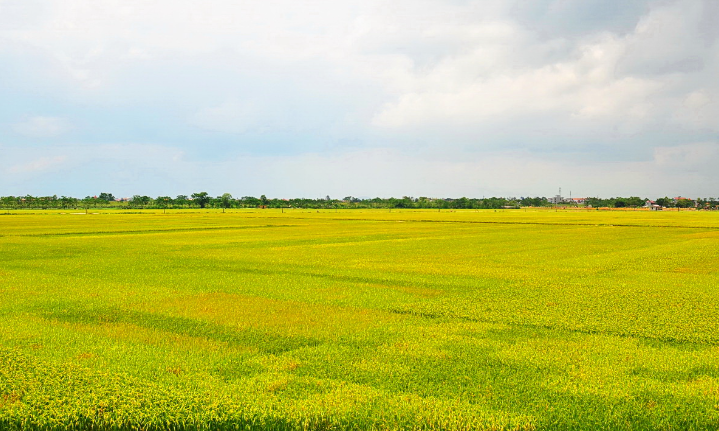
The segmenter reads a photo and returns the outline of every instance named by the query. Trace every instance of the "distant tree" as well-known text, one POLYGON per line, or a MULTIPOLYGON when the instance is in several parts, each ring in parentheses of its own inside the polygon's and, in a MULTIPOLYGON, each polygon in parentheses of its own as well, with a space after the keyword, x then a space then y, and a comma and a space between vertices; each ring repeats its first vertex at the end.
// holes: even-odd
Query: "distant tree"
POLYGON ((269 201, 268 202, 268 198, 263 194, 260 198, 261 204, 263 206, 267 206, 269 201))
POLYGON ((413 208, 414 206, 414 202, 412 198, 408 196, 403 196, 403 198, 402 199, 390 198, 389 200, 391 203, 391 207, 396 208, 413 208))
POLYGON ((647 200, 636 196, 633 196, 626 199, 626 201, 627 205, 631 207, 640 207, 644 205, 646 201, 647 200))
POLYGON ((34 205, 35 201, 35 197, 28 194, 23 197, 20 197, 19 200, 22 207, 27 208, 32 208, 34 205))
POLYGON ((135 195, 130 199, 130 203, 133 207, 140 208, 144 208, 152 203, 152 199, 148 196, 144 195, 135 195))
POLYGON ((248 208, 252 208, 257 207, 261 205, 261 200, 255 197, 251 196, 246 196, 241 199, 242 203, 242 206, 248 208))
POLYGON ((66 209, 69 208, 77 208, 78 204, 78 199, 73 197, 61 196, 59 200, 60 202, 61 207, 66 209))
POLYGON ((157 207, 163 209, 163 213, 169 206, 171 206, 173 202, 173 199, 169 196, 159 196, 154 200, 156 208, 157 207))
POLYGON ((589 197, 585 199, 585 201, 586 205, 592 207, 596 208, 605 206, 603 200, 597 197, 589 197))
POLYGON ((535 207, 546 206, 548 203, 547 199, 543 197, 522 197, 519 202, 521 206, 530 206, 535 207))
POLYGON ((462 197, 458 199, 457 199, 452 202, 452 207, 458 209, 466 209, 471 207, 471 205, 470 200, 466 197, 462 197))
POLYGON ((672 207, 673 205, 673 200, 667 197, 663 197, 665 198, 659 198, 656 200, 656 204, 661 206, 664 207, 672 207))
POLYGON ((502 208, 507 205, 507 200, 503 198, 495 197, 490 198, 482 199, 482 208, 493 209, 498 209, 502 208))
POLYGON ((59 204, 59 200, 56 195, 51 196, 37 197, 37 204, 38 204, 40 208, 44 209, 53 208, 57 207, 59 204))
POLYGON ((695 205, 694 201, 690 199, 678 199, 675 204, 676 207, 681 208, 687 208, 694 207, 695 205))
POLYGON ((86 196, 85 198, 80 201, 82 208, 83 208, 87 211, 89 207, 95 207, 97 204, 97 198, 96 198, 92 196, 86 196))
POLYGON ((182 207, 188 205, 189 199, 187 195, 177 195, 174 201, 174 205, 182 207))
POLYGON ((190 196, 192 196, 194 202, 200 206, 200 208, 205 208, 208 203, 210 202, 211 198, 208 194, 207 192, 197 192, 199 193, 194 193, 190 196))
POLYGON ((428 197, 420 196, 417 200, 417 207, 420 208, 428 208, 432 207, 432 202, 428 197))
POLYGON ((221 206, 223 209, 223 214, 225 211, 225 209, 230 207, 233 199, 231 194, 229 193, 225 193, 218 198, 220 202, 221 206))
POLYGON ((19 204, 19 199, 14 196, 5 196, 0 199, 0 203, 1 201, 4 208, 16 208, 19 204))
POLYGON ((98 199, 108 202, 110 202, 115 201, 115 197, 112 195, 114 194, 108 193, 103 192, 98 195, 98 199))

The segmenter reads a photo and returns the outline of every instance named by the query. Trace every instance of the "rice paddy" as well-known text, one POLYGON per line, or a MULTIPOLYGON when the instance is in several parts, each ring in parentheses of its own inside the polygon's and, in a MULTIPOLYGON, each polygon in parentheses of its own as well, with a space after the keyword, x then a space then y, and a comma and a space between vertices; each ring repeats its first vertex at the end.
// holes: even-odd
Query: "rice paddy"
POLYGON ((202 211, 79 214, 17 211, 0 217, 0 429, 285 429, 289 430, 662 429, 719 429, 719 214, 707 212, 416 211, 358 210, 274 210, 202 211))

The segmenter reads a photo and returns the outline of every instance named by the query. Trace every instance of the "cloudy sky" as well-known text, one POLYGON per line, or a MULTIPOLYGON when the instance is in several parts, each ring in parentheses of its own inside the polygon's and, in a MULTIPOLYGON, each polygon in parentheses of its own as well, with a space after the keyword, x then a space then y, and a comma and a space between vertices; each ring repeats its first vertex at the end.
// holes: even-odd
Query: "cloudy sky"
POLYGON ((719 184, 719 1, 713 0, 382 0, 205 0, 0 0, 0 195, 70 195, 80 197, 109 191, 117 196, 190 194, 199 191, 275 197, 413 196, 448 197, 555 195, 558 188, 575 196, 718 196, 719 184))

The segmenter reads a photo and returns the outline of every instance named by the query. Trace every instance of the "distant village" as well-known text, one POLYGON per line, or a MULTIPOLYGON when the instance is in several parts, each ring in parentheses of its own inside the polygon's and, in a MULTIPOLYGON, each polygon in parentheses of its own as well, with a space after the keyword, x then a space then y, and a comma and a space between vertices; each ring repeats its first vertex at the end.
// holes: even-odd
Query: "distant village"
POLYGON ((250 196, 234 197, 228 193, 213 197, 206 192, 199 192, 188 195, 150 197, 143 195, 119 198, 110 193, 102 193, 80 199, 66 196, 8 196, 0 197, 0 208, 7 209, 83 209, 94 208, 127 209, 234 208, 305 208, 330 209, 351 208, 380 208, 455 209, 504 209, 536 207, 601 209, 639 209, 657 211, 669 209, 714 210, 719 209, 719 198, 691 198, 679 196, 671 198, 665 197, 654 200, 634 196, 605 198, 593 197, 563 197, 561 193, 549 198, 543 197, 436 198, 404 196, 400 198, 359 198, 348 196, 341 199, 334 199, 329 196, 317 198, 269 198, 264 195, 257 197, 250 196))
POLYGON ((685 208, 708 209, 716 209, 717 205, 717 199, 713 198, 709 198, 705 199, 701 198, 694 199, 680 196, 671 198, 666 197, 655 200, 637 198, 639 197, 602 199, 600 198, 566 198, 559 195, 554 196, 547 201, 554 205, 566 205, 596 207, 608 207, 619 208, 626 207, 635 208, 640 207, 655 211, 659 211, 668 208, 685 208))

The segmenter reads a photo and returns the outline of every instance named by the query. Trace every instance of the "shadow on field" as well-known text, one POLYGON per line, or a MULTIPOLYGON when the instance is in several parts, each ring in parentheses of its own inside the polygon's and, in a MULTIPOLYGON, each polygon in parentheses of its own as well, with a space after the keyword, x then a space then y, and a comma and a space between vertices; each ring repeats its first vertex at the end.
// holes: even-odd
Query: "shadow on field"
POLYGON ((289 337, 251 327, 247 328, 233 328, 204 321, 130 310, 123 310, 117 307, 85 308, 80 305, 76 306, 70 305, 53 311, 40 313, 42 317, 47 319, 66 323, 88 325, 117 324, 129 324, 149 329, 163 331, 185 336, 205 338, 211 340, 226 343, 230 345, 253 347, 264 353, 275 355, 309 346, 315 346, 320 344, 320 340, 299 336, 289 337))

